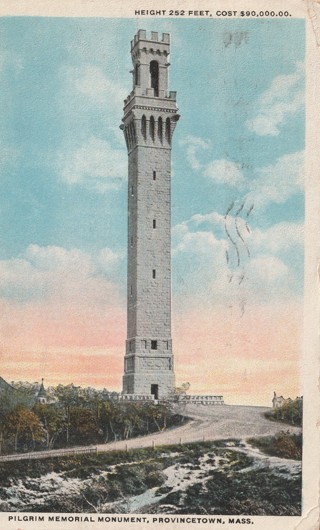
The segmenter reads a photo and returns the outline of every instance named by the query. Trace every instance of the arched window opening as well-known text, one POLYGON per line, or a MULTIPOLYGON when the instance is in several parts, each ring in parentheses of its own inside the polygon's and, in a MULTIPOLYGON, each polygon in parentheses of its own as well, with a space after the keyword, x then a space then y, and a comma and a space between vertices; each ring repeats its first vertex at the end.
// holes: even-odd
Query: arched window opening
POLYGON ((157 61, 151 61, 150 64, 150 72, 151 86, 154 90, 154 96, 157 97, 159 96, 159 65, 157 61))
POLYGON ((132 123, 132 131, 134 144, 135 146, 137 142, 136 131, 135 123, 134 121, 130 122, 132 123))
POLYGON ((167 142, 170 144, 171 140, 171 125, 170 118, 167 118, 166 121, 166 129, 165 134, 167 142))
POLYGON ((154 141, 155 137, 155 120, 153 116, 151 116, 150 119, 150 135, 153 141, 154 141))
POLYGON ((136 86, 139 85, 140 85, 140 80, 139 69, 139 65, 137 64, 135 64, 134 71, 134 82, 136 86))
POLYGON ((136 142, 135 126, 133 121, 131 121, 129 125, 130 136, 131 142, 131 147, 133 148, 136 142))
POLYGON ((146 116, 144 115, 142 116, 141 125, 141 132, 144 139, 145 141, 146 139, 146 116))
POLYGON ((162 119, 160 116, 158 119, 158 136, 162 144, 163 136, 163 124, 162 119))
POLYGON ((127 129, 124 129, 124 133, 126 144, 128 150, 129 148, 128 136, 127 129))
POLYGON ((127 130, 128 134, 128 139, 129 149, 133 148, 132 147, 132 142, 133 144, 132 138, 131 123, 129 123, 128 126, 127 130))
POLYGON ((130 150, 132 146, 131 137, 130 128, 129 124, 126 129, 128 144, 128 149, 130 150))

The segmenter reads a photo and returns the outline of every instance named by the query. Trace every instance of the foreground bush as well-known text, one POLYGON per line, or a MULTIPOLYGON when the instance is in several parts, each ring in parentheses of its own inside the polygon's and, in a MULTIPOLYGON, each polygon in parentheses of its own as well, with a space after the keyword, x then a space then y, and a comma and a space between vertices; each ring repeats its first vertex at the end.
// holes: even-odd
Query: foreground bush
POLYGON ((252 445, 259 448, 262 451, 268 455, 272 456, 276 456, 289 459, 301 460, 302 456, 302 434, 293 434, 288 431, 286 432, 282 431, 274 436, 270 436, 261 438, 253 439, 249 439, 248 442, 252 445))

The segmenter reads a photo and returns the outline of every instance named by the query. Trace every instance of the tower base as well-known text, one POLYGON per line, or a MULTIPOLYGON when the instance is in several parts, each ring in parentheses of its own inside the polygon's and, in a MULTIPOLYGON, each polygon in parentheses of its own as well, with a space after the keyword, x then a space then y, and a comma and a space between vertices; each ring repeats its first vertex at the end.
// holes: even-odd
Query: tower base
POLYGON ((153 373, 152 372, 125 374, 123 377, 123 394, 130 394, 153 395, 155 399, 163 399, 169 396, 173 392, 175 385, 174 373, 167 371, 158 371, 153 373))

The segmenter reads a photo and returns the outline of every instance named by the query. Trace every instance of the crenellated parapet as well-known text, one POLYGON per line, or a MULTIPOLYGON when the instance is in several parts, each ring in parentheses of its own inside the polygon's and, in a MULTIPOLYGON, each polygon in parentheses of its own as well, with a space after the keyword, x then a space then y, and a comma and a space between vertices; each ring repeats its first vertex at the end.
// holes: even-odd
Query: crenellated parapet
POLYGON ((140 29, 131 41, 131 51, 133 50, 139 41, 142 41, 150 43, 165 44, 170 44, 170 34, 168 33, 162 33, 161 40, 159 40, 159 33, 157 32, 151 31, 148 38, 146 30, 145 30, 140 29))

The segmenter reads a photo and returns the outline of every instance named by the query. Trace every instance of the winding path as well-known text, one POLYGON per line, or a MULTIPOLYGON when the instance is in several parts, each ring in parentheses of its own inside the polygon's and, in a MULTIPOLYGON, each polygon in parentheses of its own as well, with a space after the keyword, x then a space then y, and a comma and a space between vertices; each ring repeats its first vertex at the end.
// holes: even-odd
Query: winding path
POLYGON ((282 423, 270 421, 264 417, 264 413, 270 409, 266 407, 226 405, 213 406, 193 405, 187 405, 182 413, 191 420, 180 427, 173 428, 160 432, 141 437, 118 441, 95 446, 75 447, 69 449, 44 451, 6 456, 0 457, 0 462, 8 461, 58 457, 91 452, 104 452, 118 450, 126 450, 200 441, 206 441, 231 438, 244 439, 252 437, 272 435, 282 430, 293 432, 300 432, 300 428, 290 426, 282 423))

